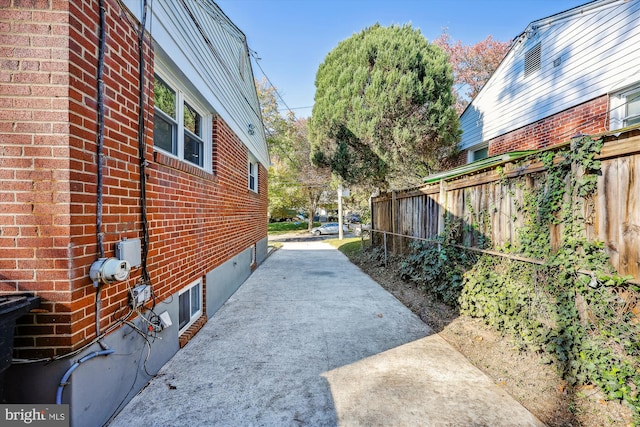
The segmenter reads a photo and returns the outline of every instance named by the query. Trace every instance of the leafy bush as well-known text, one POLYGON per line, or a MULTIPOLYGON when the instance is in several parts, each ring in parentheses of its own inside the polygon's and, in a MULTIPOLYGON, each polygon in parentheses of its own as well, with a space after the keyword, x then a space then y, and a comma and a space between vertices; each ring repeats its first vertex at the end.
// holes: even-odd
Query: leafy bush
POLYGON ((412 281, 450 305, 456 305, 459 296, 462 289, 463 275, 477 258, 471 253, 461 250, 455 246, 460 244, 461 228, 461 221, 448 218, 445 227, 445 231, 437 237, 436 242, 414 241, 410 244, 411 254, 404 258, 400 265, 401 274, 403 279, 412 281))

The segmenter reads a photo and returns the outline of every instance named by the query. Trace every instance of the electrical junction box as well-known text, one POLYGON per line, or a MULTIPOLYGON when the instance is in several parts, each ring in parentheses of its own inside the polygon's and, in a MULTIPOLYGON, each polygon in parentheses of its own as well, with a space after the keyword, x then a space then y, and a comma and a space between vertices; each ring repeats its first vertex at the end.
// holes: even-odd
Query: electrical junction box
POLYGON ((130 239, 124 238, 116 244, 116 257, 121 260, 125 260, 129 263, 132 268, 139 267, 141 264, 141 242, 139 238, 130 239))
POLYGON ((160 320, 162 328, 165 329, 173 325, 172 324, 171 318, 168 312, 166 311, 165 311, 159 315, 160 320))
POLYGON ((131 305, 135 308, 139 307, 149 300, 151 297, 151 289, 149 285, 139 285, 134 287, 131 291, 131 305))

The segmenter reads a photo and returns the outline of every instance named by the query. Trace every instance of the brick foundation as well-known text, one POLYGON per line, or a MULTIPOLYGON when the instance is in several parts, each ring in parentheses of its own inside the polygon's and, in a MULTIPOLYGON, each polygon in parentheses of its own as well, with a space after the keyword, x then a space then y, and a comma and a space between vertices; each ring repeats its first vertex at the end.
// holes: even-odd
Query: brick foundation
POLYGON ((207 318, 206 314, 204 314, 199 318, 184 332, 179 337, 179 344, 180 348, 183 348, 207 322, 207 318))

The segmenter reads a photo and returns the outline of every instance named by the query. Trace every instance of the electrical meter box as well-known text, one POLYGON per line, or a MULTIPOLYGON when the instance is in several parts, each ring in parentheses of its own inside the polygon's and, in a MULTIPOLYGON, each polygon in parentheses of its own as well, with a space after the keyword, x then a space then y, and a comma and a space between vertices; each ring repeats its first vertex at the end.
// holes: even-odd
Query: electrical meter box
POLYGON ((125 238, 116 244, 116 257, 120 260, 124 260, 128 261, 131 267, 139 267, 141 264, 141 242, 139 238, 131 239, 127 239, 125 238))

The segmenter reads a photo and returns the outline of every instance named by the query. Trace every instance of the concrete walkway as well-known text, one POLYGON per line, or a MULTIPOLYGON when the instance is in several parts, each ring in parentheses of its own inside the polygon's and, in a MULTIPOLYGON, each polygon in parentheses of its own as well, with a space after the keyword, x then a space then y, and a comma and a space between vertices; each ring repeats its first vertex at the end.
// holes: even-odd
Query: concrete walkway
POLYGON ((350 262, 338 251, 320 241, 287 243, 265 261, 193 339, 166 364, 148 386, 127 405, 109 426, 511 426, 544 426, 537 419, 436 334, 408 309, 350 262))

